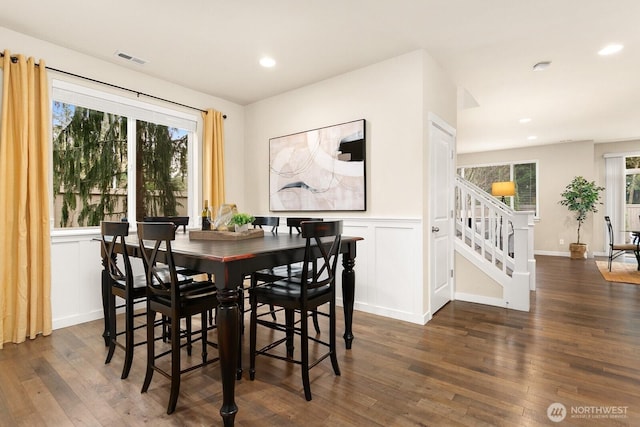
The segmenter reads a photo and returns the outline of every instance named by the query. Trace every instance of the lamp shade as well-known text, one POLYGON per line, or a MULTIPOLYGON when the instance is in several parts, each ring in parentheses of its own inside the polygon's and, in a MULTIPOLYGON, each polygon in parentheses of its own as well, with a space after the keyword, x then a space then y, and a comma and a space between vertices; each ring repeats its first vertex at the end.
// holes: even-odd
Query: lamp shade
POLYGON ((512 181, 506 181, 504 182, 496 182, 492 183, 491 194, 494 196, 503 196, 501 197, 510 196, 515 196, 515 183, 512 181))

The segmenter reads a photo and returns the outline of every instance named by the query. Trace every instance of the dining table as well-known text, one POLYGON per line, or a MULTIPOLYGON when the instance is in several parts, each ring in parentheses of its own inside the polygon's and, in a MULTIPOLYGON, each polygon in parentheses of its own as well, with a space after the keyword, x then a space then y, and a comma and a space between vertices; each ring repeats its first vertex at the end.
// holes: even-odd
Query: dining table
POLYGON ((633 242, 631 243, 636 245, 636 249, 634 253, 636 257, 637 265, 637 270, 640 271, 640 230, 634 229, 631 230, 625 230, 625 233, 629 233, 632 241, 633 242))
MULTIPOLYGON (((240 329, 240 290, 246 277, 256 271, 299 262, 304 259, 306 239, 298 234, 279 234, 266 232, 263 236, 241 240, 224 240, 194 239, 187 233, 177 233, 171 248, 176 266, 211 274, 216 285, 219 304, 216 318, 217 322, 218 340, 223 397, 220 413, 224 426, 233 426, 238 407, 235 401, 235 380, 242 377, 242 367, 238 366, 240 329)), ((342 298, 345 326, 344 337, 346 349, 351 349, 354 338, 352 331, 353 310, 355 291, 355 271, 356 245, 363 237, 343 236, 340 251, 342 255, 342 298)), ((109 315, 107 307, 111 279, 107 270, 103 268, 102 277, 102 292, 105 327, 103 335, 106 346, 109 341, 109 315)), ((141 258, 138 237, 131 235, 125 240, 126 250, 130 256, 141 258)), ((107 265, 103 251, 103 267, 107 265)), ((120 246, 115 251, 120 252, 124 249, 120 246)))

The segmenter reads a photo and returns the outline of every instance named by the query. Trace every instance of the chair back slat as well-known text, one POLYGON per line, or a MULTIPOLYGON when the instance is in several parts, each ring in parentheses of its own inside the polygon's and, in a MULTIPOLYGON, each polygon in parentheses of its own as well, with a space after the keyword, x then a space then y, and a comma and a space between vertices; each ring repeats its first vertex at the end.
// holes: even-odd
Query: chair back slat
POLYGON ((280 218, 273 216, 257 216, 252 223, 254 227, 262 228, 264 226, 271 227, 271 233, 277 234, 278 229, 276 228, 279 226, 280 218))
POLYGON ((173 223, 175 228, 178 229, 181 225, 183 228, 183 232, 186 232, 186 228, 189 223, 189 216, 148 216, 143 219, 144 222, 169 222, 173 223))
POLYGON ((316 221, 323 221, 323 219, 321 218, 294 217, 293 217, 289 217, 291 218, 287 218, 287 227, 289 227, 289 234, 291 235, 294 228, 297 232, 299 235, 301 232, 301 223, 303 222, 316 221))
POLYGON ((140 250, 147 277, 147 290, 153 294, 170 297, 177 301, 178 293, 178 278, 171 248, 171 243, 175 238, 175 227, 173 223, 169 222, 139 222, 137 225, 140 250))
POLYGON ((104 259, 107 261, 107 270, 112 280, 128 285, 133 276, 130 259, 128 254, 124 240, 128 236, 129 222, 115 222, 101 221, 101 245, 105 255, 104 259), (123 261, 124 271, 118 266, 117 259, 117 253, 121 253, 121 257, 123 261), (115 251, 118 246, 124 249, 120 251, 115 251))
POLYGON ((611 222, 609 216, 605 216, 604 218, 607 226, 609 238, 609 244, 610 246, 614 245, 614 234, 611 222))
POLYGON ((305 254, 302 276, 302 281, 304 285, 302 288, 303 297, 307 289, 312 289, 322 287, 328 285, 334 286, 338 255, 340 251, 341 239, 343 225, 341 221, 329 221, 325 222, 311 221, 304 221, 300 223, 302 237, 306 239, 305 254))

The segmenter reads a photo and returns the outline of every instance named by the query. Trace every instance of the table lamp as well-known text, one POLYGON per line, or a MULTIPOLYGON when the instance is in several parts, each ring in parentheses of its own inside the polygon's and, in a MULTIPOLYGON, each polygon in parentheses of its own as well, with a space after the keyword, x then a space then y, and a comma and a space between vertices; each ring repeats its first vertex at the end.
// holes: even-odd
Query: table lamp
POLYGON ((515 196, 515 183, 512 181, 505 181, 503 182, 496 182, 492 183, 491 192, 493 196, 502 196, 502 202, 505 203, 505 197, 510 196, 515 196))

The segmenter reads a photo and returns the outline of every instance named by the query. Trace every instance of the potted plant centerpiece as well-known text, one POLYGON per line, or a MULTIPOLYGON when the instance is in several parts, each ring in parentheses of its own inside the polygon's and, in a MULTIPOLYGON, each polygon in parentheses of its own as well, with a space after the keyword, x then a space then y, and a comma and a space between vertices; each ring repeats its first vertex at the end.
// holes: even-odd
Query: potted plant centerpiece
POLYGON ((237 213, 232 216, 230 223, 235 226, 235 231, 237 232, 248 231, 248 226, 256 219, 252 215, 245 213, 237 213))
POLYGON ((597 206, 599 203, 600 193, 604 188, 596 185, 594 181, 587 181, 583 176, 576 176, 566 187, 561 196, 560 204, 567 207, 570 211, 575 213, 575 217, 578 223, 577 232, 577 238, 576 242, 570 244, 571 259, 585 259, 587 256, 587 245, 580 242, 580 233, 581 227, 589 212, 597 213, 597 206))

